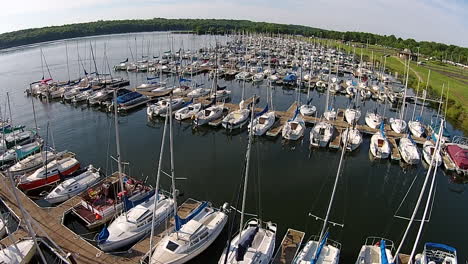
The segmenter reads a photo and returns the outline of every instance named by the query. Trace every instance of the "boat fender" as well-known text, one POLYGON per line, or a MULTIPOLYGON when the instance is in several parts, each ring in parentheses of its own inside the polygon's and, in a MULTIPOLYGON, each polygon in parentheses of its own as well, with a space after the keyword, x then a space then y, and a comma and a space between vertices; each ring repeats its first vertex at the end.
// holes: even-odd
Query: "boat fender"
POLYGON ((222 207, 222 211, 225 212, 229 212, 230 210, 230 208, 229 203, 225 202, 222 207))

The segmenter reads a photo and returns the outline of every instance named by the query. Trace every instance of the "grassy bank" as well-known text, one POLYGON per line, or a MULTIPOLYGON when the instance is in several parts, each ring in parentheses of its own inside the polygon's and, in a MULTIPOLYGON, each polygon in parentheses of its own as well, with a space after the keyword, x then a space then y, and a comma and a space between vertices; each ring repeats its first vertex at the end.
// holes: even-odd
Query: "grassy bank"
MULTIPOLYGON (((445 64, 435 61, 429 61, 424 65, 419 65, 415 62, 411 61, 408 87, 415 90, 418 84, 418 80, 421 81, 420 87, 425 87, 429 74, 429 70, 431 70, 429 79, 428 94, 433 97, 439 98, 444 88, 444 98, 448 90, 449 100, 446 115, 449 120, 466 135, 468 134, 468 86, 466 82, 468 79, 468 75, 467 71, 456 66, 445 64)), ((369 61, 373 60, 376 63, 384 63, 384 55, 389 55, 385 60, 386 70, 394 75, 396 71, 401 81, 404 74, 404 65, 405 61, 397 57, 398 50, 374 45, 367 45, 359 43, 351 43, 354 45, 346 45, 340 42, 333 40, 318 40, 321 44, 335 47, 351 53, 355 52, 358 59, 362 52, 364 61, 369 61)))

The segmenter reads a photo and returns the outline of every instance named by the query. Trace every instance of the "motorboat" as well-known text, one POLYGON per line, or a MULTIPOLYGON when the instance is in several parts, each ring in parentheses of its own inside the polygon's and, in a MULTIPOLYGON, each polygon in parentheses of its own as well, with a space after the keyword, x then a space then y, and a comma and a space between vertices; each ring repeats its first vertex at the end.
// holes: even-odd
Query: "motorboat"
POLYGON ((65 180, 58 185, 53 189, 45 196, 44 200, 52 204, 60 203, 65 201, 76 195, 77 195, 94 185, 99 181, 100 177, 99 169, 94 168, 92 165, 89 165, 86 170, 74 177, 65 180))
POLYGON ((20 177, 18 181, 18 188, 24 191, 28 191, 36 189, 50 185, 58 182, 65 177, 75 172, 80 168, 80 162, 73 157, 60 157, 52 161, 30 174, 26 174, 20 177))

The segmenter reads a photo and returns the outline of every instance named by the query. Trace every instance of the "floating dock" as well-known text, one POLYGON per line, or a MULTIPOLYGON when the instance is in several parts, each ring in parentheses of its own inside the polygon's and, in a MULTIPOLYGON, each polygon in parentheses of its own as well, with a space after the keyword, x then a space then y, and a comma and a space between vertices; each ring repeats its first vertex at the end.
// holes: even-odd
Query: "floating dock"
POLYGON ((276 119, 277 119, 275 123, 266 133, 267 136, 273 137, 277 137, 281 132, 283 127, 289 119, 293 117, 297 107, 297 103, 295 101, 285 112, 283 111, 275 111, 276 119))
MULTIPOLYGON (((38 236, 48 237, 62 249, 57 252, 63 252, 62 256, 78 263, 93 264, 109 263, 118 264, 130 263, 139 264, 149 249, 149 237, 135 244, 124 257, 105 253, 62 224, 63 220, 64 214, 72 209, 72 207, 81 202, 81 198, 76 196, 57 206, 58 207, 41 208, 21 191, 11 184, 10 180, 4 174, 0 173, 0 195, 2 200, 14 213, 22 218, 22 214, 12 191, 15 188, 22 205, 32 219, 32 225, 35 231, 38 236)), ((178 213, 181 217, 185 217, 201 203, 190 198, 178 207, 178 213)), ((159 242, 163 234, 171 231, 173 227, 173 221, 172 219, 155 230, 155 234, 154 245, 159 242)), ((11 235, 17 240, 28 236, 22 221, 17 230, 11 235)), ((8 237, 0 241, 6 244, 11 243, 8 237)))
POLYGON ((288 264, 292 263, 301 246, 305 233, 303 232, 292 229, 288 229, 278 249, 277 250, 273 260, 271 263, 274 264, 288 264))

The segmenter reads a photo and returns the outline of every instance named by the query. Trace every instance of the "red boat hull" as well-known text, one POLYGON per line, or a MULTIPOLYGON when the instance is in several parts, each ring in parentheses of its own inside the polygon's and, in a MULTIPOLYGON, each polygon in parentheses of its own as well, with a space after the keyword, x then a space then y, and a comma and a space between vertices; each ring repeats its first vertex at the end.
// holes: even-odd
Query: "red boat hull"
POLYGON ((43 187, 57 182, 61 180, 61 175, 63 176, 67 176, 73 173, 79 169, 80 168, 80 164, 78 163, 76 164, 65 171, 52 175, 51 175, 46 178, 40 179, 33 181, 25 182, 18 184, 18 188, 19 188, 24 191, 27 191, 43 187))

